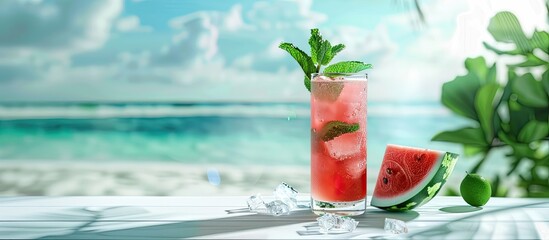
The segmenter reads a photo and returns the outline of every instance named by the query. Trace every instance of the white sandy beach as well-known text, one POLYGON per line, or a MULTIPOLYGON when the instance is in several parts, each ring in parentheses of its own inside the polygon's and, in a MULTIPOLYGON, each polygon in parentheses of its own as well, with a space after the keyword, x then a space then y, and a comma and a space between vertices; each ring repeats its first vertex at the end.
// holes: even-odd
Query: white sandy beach
POLYGON ((152 195, 157 196, 180 195, 235 195, 252 194, 259 192, 270 194, 275 186, 284 180, 302 192, 309 192, 309 169, 305 167, 286 167, 252 166, 240 167, 224 165, 199 165, 168 163, 84 163, 21 161, 4 161, 0 166, 0 195, 37 195, 52 196, 75 195, 152 195), (210 172, 212 183, 208 180, 208 171, 210 172))
MULTIPOLYGON (((266 166, 262 165, 248 166, 214 165, 141 162, 122 162, 110 163, 100 162, 94 163, 84 162, 8 161, 2 160, 0 167, 0 196, 69 196, 73 195, 84 196, 99 196, 104 195, 121 196, 208 196, 251 195, 257 193, 270 196, 274 187, 282 182, 286 182, 302 193, 310 193, 310 171, 308 166, 266 166), (208 181, 208 171, 212 177, 208 181)), ((374 189, 378 169, 368 169, 368 194, 371 195, 374 189)), ((445 187, 449 186, 458 187, 459 182, 458 176, 452 176, 445 187)))
MULTIPOLYGON (((168 163, 147 163, 137 162, 101 163, 49 162, 39 161, 3 161, 0 165, 0 194, 5 196, 22 195, 62 196, 71 195, 105 195, 164 196, 177 195, 181 196, 198 195, 208 196, 215 195, 251 195, 257 193, 268 195, 272 193, 273 188, 282 182, 286 182, 301 192, 310 192, 310 169, 305 166, 245 166, 215 165, 211 164, 203 165, 168 163), (213 177, 208 182, 208 170, 213 177), (216 181, 215 172, 219 173, 218 181, 216 181)), ((368 193, 373 190, 374 174, 370 172, 368 193)))

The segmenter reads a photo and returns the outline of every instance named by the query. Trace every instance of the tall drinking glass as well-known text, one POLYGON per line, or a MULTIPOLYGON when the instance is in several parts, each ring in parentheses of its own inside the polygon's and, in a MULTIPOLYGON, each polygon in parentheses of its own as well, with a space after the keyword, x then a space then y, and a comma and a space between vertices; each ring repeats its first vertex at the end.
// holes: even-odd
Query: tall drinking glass
POLYGON ((312 205, 313 212, 320 214, 327 212, 343 215, 359 215, 364 213, 366 205, 366 162, 367 154, 366 150, 367 136, 367 74, 322 73, 312 75, 311 88, 311 183, 312 205))

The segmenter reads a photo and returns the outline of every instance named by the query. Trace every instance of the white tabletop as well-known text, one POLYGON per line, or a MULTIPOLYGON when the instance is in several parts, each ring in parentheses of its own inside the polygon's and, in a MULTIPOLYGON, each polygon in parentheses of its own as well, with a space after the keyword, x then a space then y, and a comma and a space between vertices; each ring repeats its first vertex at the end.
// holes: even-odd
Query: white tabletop
MULTIPOLYGON (((369 207, 364 215, 353 218, 360 222, 358 227, 353 233, 322 235, 315 231, 316 216, 307 209, 293 212, 289 215, 276 217, 249 213, 234 213, 228 214, 225 210, 242 208, 246 206, 246 197, 236 197, 4 197, 0 198, 0 238, 9 239, 27 239, 32 238, 55 239, 180 239, 184 238, 277 239, 316 239, 321 238, 334 239, 403 238, 426 239, 549 239, 549 199, 492 198, 483 209, 468 207, 460 197, 437 197, 427 204, 413 211, 405 213, 392 213, 369 207), (383 230, 385 218, 399 219, 407 222, 409 233, 405 235, 395 235, 387 233, 383 230)), ((309 197, 302 195, 299 200, 306 201, 309 197)))

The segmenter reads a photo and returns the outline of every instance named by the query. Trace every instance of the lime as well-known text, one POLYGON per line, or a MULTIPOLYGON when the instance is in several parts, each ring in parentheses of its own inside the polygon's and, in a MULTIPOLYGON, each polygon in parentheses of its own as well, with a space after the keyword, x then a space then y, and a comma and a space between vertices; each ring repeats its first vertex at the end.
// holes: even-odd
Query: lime
POLYGON ((469 204, 476 207, 482 206, 486 204, 490 198, 491 194, 491 186, 489 182, 483 177, 477 174, 471 174, 467 173, 466 177, 462 181, 460 186, 460 190, 462 198, 469 204))

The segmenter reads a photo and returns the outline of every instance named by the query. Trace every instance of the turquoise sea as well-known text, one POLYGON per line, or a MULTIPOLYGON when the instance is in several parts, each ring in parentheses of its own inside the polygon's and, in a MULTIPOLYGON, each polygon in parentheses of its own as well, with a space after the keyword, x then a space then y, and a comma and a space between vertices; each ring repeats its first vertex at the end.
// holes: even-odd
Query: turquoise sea
MULTIPOLYGON (((309 162, 309 103, 9 103, 0 104, 0 161, 13 160, 110 162, 115 161, 148 162, 176 162, 198 164, 274 165, 307 166, 309 162)), ((464 119, 454 116, 437 102, 400 103, 370 102, 368 106, 368 167, 379 167, 385 146, 389 143, 461 152, 459 145, 429 141, 439 131, 457 128, 468 123, 464 119)))

